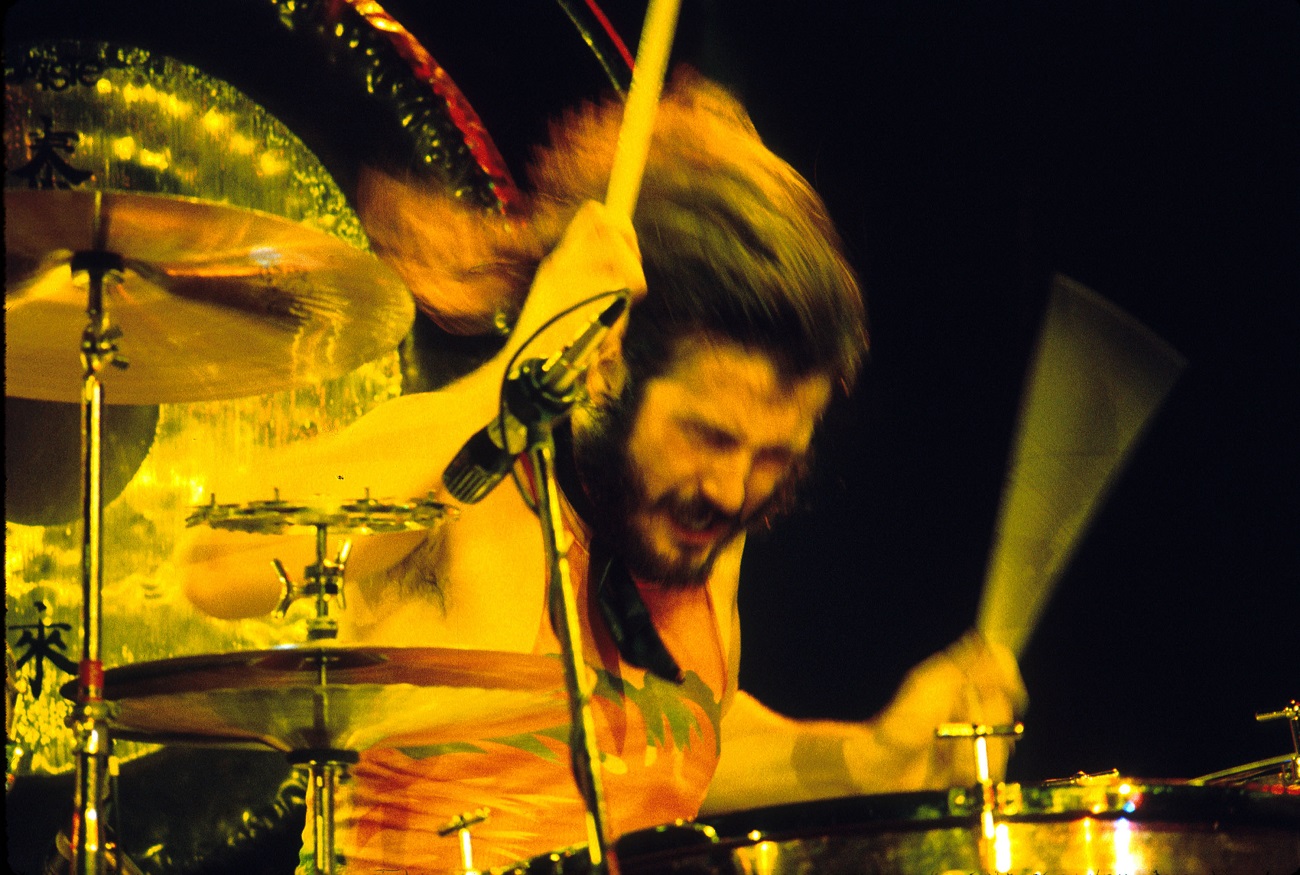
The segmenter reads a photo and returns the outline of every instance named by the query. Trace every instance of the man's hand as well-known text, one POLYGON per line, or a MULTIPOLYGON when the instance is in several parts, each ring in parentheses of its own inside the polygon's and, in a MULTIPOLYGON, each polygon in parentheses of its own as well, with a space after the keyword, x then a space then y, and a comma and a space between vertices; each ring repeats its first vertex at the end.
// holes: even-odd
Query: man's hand
MULTIPOLYGON (((629 219, 611 211, 598 202, 587 202, 577 211, 554 250, 543 259, 535 276, 524 307, 512 336, 512 347, 524 342, 547 320, 580 302, 600 293, 628 289, 635 303, 647 292, 635 233, 629 219)), ((555 329, 555 336, 539 342, 542 350, 556 349, 569 339, 577 322, 565 320, 555 329)), ((588 316, 593 316, 611 302, 607 300, 592 307, 588 316)))
MULTIPOLYGON (((936 739, 935 730, 943 723, 974 723, 997 725, 1011 724, 1027 707, 1027 694, 1013 655, 1007 648, 990 642, 976 632, 970 632, 941 652, 931 656, 910 671, 890 704, 874 719, 874 737, 859 744, 850 743, 844 752, 851 771, 859 767, 880 768, 882 751, 897 771, 892 782, 905 789, 932 789, 975 784, 977 778, 973 743, 959 739, 936 739)), ((1003 779, 1012 742, 991 737, 988 744, 991 776, 995 780, 1003 779)))

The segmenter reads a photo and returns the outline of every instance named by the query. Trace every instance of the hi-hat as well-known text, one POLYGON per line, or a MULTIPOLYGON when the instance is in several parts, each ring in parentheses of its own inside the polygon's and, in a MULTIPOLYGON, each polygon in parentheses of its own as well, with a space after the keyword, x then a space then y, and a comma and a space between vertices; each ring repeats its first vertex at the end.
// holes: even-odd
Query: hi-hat
MULTIPOLYGON (((286 753, 327 750, 361 751, 373 746, 421 747, 501 736, 568 725, 568 707, 562 668, 558 659, 524 654, 432 648, 378 648, 322 646, 294 646, 279 649, 170 659, 117 667, 104 672, 105 698, 116 703, 117 714, 109 720, 115 737, 134 741, 240 747, 263 746, 286 753)), ((75 696, 75 683, 63 687, 64 696, 75 696)))
POLYGON ((410 327, 414 313, 412 297, 399 278, 370 253, 326 233, 277 216, 194 199, 127 192, 5 190, 6 290, 6 395, 52 401, 79 401, 84 383, 79 344, 88 320, 86 274, 72 274, 73 254, 99 250, 119 256, 124 264, 120 282, 105 283, 105 309, 109 323, 123 332, 117 346, 129 369, 107 368, 102 376, 108 404, 156 404, 242 397, 300 387, 340 376, 396 347, 410 327))

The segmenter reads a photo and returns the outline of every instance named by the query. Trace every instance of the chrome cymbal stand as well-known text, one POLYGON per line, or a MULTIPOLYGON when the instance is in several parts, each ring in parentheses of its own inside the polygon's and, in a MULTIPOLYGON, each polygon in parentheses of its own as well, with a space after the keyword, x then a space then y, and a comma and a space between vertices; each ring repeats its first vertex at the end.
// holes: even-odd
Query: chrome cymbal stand
POLYGON ((70 262, 73 275, 84 270, 89 276, 87 315, 90 319, 81 339, 81 359, 84 370, 81 402, 82 406, 82 656, 79 668, 77 703, 68 722, 75 734, 77 765, 71 841, 73 875, 103 875, 108 855, 106 821, 101 805, 107 781, 112 746, 107 723, 113 708, 104 698, 102 647, 103 498, 102 491, 103 387, 99 376, 106 365, 124 368, 128 364, 116 354, 120 330, 108 326, 104 305, 104 280, 123 269, 122 257, 103 248, 106 233, 101 214, 102 194, 96 193, 93 227, 94 250, 76 253, 70 262))
POLYGON ((1255 713, 1256 722, 1263 722, 1279 720, 1286 720, 1289 726, 1293 748, 1293 753, 1288 757, 1278 758, 1285 762, 1281 774, 1284 783, 1290 785, 1300 785, 1300 701, 1292 700, 1282 709, 1270 712, 1255 713))
MULTIPOLYGON (((357 763, 360 755, 355 751, 323 747, 291 752, 288 761, 296 768, 302 768, 307 772, 310 789, 310 816, 313 836, 313 870, 316 875, 334 875, 337 863, 335 851, 335 803, 337 784, 346 777, 348 766, 357 763)), ((283 618, 294 600, 313 596, 315 613, 308 621, 308 641, 330 641, 337 637, 338 623, 330 614, 330 602, 336 597, 344 605, 344 573, 352 541, 345 541, 335 560, 328 560, 327 523, 314 523, 316 538, 316 562, 304 569, 304 583, 296 584, 290 579, 281 561, 277 559, 272 563, 282 586, 282 598, 274 613, 275 618, 283 618)), ((316 667, 318 690, 315 694, 316 719, 322 735, 329 721, 328 656, 321 652, 316 667)))
POLYGON ((282 619, 294 601, 307 595, 315 598, 315 614, 308 622, 308 640, 337 639, 338 623, 330 614, 330 602, 337 596, 340 606, 346 607, 344 592, 344 573, 351 546, 350 540, 344 542, 336 558, 328 560, 327 523, 316 523, 316 562, 304 569, 304 583, 300 585, 293 583, 282 563, 277 559, 272 563, 282 588, 282 597, 273 614, 276 619, 282 619))

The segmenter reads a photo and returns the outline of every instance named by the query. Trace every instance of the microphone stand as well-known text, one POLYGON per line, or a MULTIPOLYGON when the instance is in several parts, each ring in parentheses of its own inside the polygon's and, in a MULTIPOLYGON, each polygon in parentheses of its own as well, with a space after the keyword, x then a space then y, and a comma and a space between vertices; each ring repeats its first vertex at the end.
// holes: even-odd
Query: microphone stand
POLYGON ((587 811, 586 827, 592 875, 618 875, 619 869, 610 839, 590 700, 594 687, 594 677, 583 661, 578 610, 567 561, 568 540, 564 537, 557 479, 555 473, 555 445, 552 427, 570 410, 577 396, 576 388, 559 397, 542 386, 542 360, 536 359, 524 362, 519 375, 507 383, 510 410, 527 429, 526 449, 530 462, 530 477, 542 530, 547 566, 547 596, 551 623, 561 645, 570 712, 570 750, 572 771, 587 811))

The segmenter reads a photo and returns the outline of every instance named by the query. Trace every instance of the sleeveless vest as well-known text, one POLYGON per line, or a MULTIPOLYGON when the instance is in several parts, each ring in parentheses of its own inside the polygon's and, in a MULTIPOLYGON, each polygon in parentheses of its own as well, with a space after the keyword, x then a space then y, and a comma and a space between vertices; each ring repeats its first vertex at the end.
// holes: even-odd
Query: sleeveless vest
MULTIPOLYGON (((336 793, 335 846, 347 875, 388 871, 427 875, 462 871, 461 852, 457 837, 437 835, 454 817, 488 807, 489 820, 472 828, 473 863, 480 870, 507 866, 587 841, 584 804, 572 776, 567 724, 537 727, 526 733, 414 749, 374 748, 364 751, 336 793)), ((574 537, 568 556, 579 611, 584 659, 599 674, 592 705, 610 835, 614 836, 696 816, 718 761, 721 705, 728 677, 713 604, 706 586, 676 590, 634 581, 665 646, 686 676, 678 685, 623 661, 593 598, 587 535, 567 505, 564 523, 574 537)), ((558 655, 560 646, 545 613, 532 652, 558 655)), ((311 871, 311 827, 308 823, 300 871, 311 871)))

